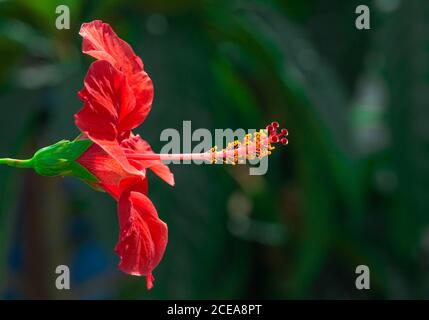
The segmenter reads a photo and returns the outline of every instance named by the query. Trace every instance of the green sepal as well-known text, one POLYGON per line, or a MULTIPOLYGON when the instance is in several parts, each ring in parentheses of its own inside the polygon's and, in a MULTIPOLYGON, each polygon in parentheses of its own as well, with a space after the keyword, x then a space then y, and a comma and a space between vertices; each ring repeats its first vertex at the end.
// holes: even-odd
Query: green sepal
POLYGON ((66 140, 62 140, 52 145, 43 148, 37 151, 31 160, 33 167, 38 174, 45 176, 72 176, 91 182, 98 182, 97 178, 85 168, 75 161, 92 145, 92 141, 87 139, 77 140, 72 141, 66 140))
POLYGON ((71 171, 70 175, 81 179, 86 181, 96 183, 100 181, 89 171, 84 167, 78 163, 76 162, 70 164, 71 170, 71 171))

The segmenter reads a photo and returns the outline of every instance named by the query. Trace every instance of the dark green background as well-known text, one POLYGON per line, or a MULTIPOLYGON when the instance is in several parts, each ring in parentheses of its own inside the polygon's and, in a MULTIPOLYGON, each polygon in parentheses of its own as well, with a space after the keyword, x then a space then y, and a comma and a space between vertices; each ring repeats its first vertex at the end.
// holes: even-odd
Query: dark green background
POLYGON ((0 2, 0 156, 26 158, 39 148, 64 138, 73 139, 78 133, 72 115, 82 106, 76 94, 92 59, 81 53, 80 23, 98 19, 110 23, 117 33, 129 43, 142 58, 155 86, 155 98, 151 114, 137 131, 158 151, 163 146, 158 137, 164 128, 182 129, 182 120, 191 120, 193 128, 261 128, 275 119, 290 130, 290 146, 278 148, 270 158, 269 172, 263 176, 248 176, 248 167, 171 165, 177 184, 172 188, 153 175, 149 176, 149 194, 161 217, 169 225, 169 244, 162 262, 155 271, 156 282, 153 291, 146 291, 144 279, 125 275, 116 268, 117 258, 113 251, 118 235, 116 203, 105 194, 96 192, 73 178, 43 178, 29 171, 0 167, 0 297, 11 298, 355 298, 429 298, 429 143, 428 109, 429 77, 429 2, 413 0, 346 1, 342 0, 250 1, 140 1, 17 0, 0 2), (55 290, 55 267, 62 263, 71 268, 71 291, 55 290), (371 30, 358 31, 355 27, 355 7, 367 3, 371 11, 371 30), (355 288, 355 267, 362 263, 371 269, 371 289, 360 291, 355 288), (58 4, 70 5, 71 30, 57 30, 55 9, 58 4))

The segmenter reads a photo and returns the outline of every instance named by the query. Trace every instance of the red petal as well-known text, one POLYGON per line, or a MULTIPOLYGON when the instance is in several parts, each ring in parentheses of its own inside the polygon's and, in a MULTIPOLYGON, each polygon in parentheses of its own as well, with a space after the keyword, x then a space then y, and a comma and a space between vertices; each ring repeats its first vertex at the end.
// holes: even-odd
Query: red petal
POLYGON ((83 52, 99 60, 107 60, 118 69, 129 74, 138 72, 143 70, 143 64, 140 58, 136 56, 133 50, 129 44, 118 37, 109 24, 104 23, 100 20, 96 20, 89 23, 83 23, 79 32, 83 39, 82 48, 83 52))
POLYGON ((115 69, 107 61, 96 61, 90 67, 84 82, 84 88, 78 93, 84 103, 83 107, 75 116, 76 125, 92 140, 99 145, 112 157, 119 162, 126 171, 132 174, 140 174, 128 161, 123 150, 119 144, 122 135, 129 133, 121 131, 121 122, 135 106, 135 99, 124 75, 115 69))
POLYGON ((143 72, 136 73, 129 77, 127 77, 132 90, 134 93, 136 101, 136 107, 126 116, 124 118, 121 124, 123 130, 129 130, 133 129, 138 126, 144 121, 151 109, 154 93, 152 82, 146 72, 142 71, 143 72))
POLYGON ((121 132, 125 131, 119 129, 121 121, 135 108, 135 98, 125 76, 114 68, 111 64, 105 61, 97 61, 92 64, 89 69, 84 81, 84 87, 79 93, 80 98, 84 102, 84 106, 76 116, 77 124, 81 130, 87 132, 93 137, 110 140, 116 139, 121 132))
MULTIPOLYGON (((92 144, 76 161, 88 170, 95 176, 98 178, 99 182, 95 184, 91 184, 91 186, 97 189, 101 189, 109 193, 113 198, 118 199, 120 195, 120 183, 124 185, 130 176, 115 159, 114 159, 108 154, 102 148, 96 144, 92 144)), ((144 179, 142 185, 144 188, 139 191, 147 195, 147 179, 144 179)), ((145 176, 145 169, 139 171, 144 178, 145 176)), ((134 180, 136 176, 131 176, 134 180)))
POLYGON ((131 181, 126 182, 127 186, 123 189, 119 199, 118 209, 120 232, 120 237, 115 249, 120 258, 119 268, 124 272, 134 275, 142 275, 147 276, 147 287, 151 288, 153 280, 152 271, 158 265, 162 258, 168 241, 168 231, 167 226, 163 221, 159 219, 155 208, 149 198, 139 191, 144 187, 140 184, 143 180, 135 180, 134 186, 131 181))
POLYGON ((124 73, 127 78, 136 99, 137 108, 131 111, 122 124, 124 130, 130 130, 136 127, 145 119, 151 108, 153 97, 153 88, 152 81, 144 70, 142 61, 134 52, 130 45, 118 37, 109 25, 99 20, 96 20, 89 23, 84 23, 81 28, 79 33, 83 38, 82 51, 87 54, 99 60, 105 60, 112 64, 116 69, 124 73))
MULTIPOLYGON (((148 168, 150 169, 157 175, 166 182, 172 186, 175 184, 174 180, 174 176, 171 172, 168 166, 164 164, 161 160, 130 160, 131 164, 140 170, 148 168)), ((154 153, 149 143, 144 140, 138 135, 131 134, 129 138, 122 141, 121 144, 122 147, 128 148, 138 153, 154 153)))
POLYGON ((127 175, 127 173, 118 162, 106 153, 101 147, 96 144, 92 144, 76 161, 84 167, 100 180, 100 183, 107 185, 119 185, 119 182, 124 179, 127 175))

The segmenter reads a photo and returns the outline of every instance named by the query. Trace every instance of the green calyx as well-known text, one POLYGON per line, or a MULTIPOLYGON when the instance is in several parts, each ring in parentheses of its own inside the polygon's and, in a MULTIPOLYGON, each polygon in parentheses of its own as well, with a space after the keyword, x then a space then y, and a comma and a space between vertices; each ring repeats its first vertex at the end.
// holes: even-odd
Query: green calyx
POLYGON ((62 140, 54 144, 38 150, 31 159, 25 160, 19 160, 6 158, 4 159, 0 159, 0 164, 6 164, 10 166, 21 168, 32 168, 39 174, 43 176, 71 176, 79 178, 89 182, 98 182, 98 179, 85 168, 76 161, 92 144, 92 140, 85 139, 72 141, 66 140, 62 140))

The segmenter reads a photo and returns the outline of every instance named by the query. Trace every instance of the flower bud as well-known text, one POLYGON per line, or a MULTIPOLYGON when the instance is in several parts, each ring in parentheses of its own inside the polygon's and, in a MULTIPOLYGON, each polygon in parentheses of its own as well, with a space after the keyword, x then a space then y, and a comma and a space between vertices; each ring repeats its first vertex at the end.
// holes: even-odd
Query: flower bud
POLYGON ((31 160, 34 170, 39 174, 43 176, 73 176, 91 182, 98 182, 98 179, 76 161, 91 145, 92 141, 85 139, 83 140, 76 140, 72 141, 66 140, 62 140, 52 145, 43 148, 37 151, 31 160))

